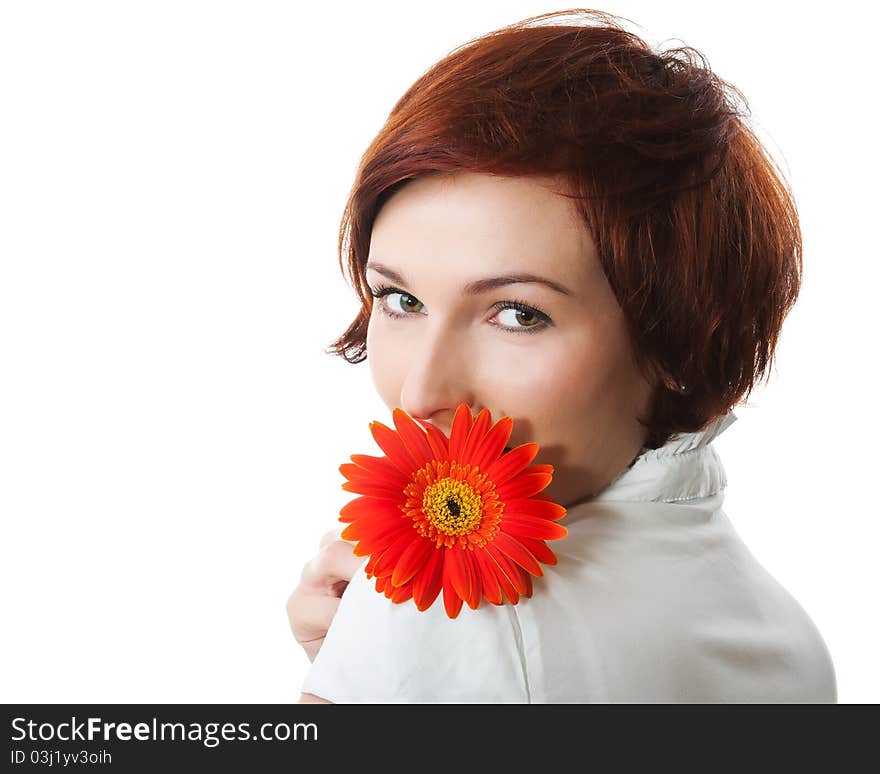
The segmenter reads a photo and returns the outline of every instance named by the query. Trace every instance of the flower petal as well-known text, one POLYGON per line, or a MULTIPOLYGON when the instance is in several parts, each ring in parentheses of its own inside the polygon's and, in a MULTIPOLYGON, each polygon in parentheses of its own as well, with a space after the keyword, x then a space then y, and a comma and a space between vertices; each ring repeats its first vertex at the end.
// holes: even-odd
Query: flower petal
POLYGON ((404 551, 397 562, 392 575, 392 585, 400 586, 406 583, 423 567, 431 553, 437 551, 434 542, 418 535, 404 551))
POLYGON ((459 549, 444 549, 444 560, 442 574, 442 586, 444 607, 449 618, 452 619, 456 618, 461 609, 463 600, 458 594, 453 586, 449 569, 449 554, 459 549))
POLYGON ((480 449, 473 455, 472 464, 477 467, 483 472, 487 466, 499 458, 511 435, 514 421, 509 417, 502 417, 488 432, 484 438, 480 449))
POLYGON ((564 517, 567 512, 566 508, 549 499, 540 499, 544 495, 538 495, 527 498, 505 498, 504 514, 514 516, 531 516, 556 521, 564 517))
POLYGON ((465 601, 471 609, 478 609, 482 593, 482 584, 480 574, 480 569, 474 557, 474 551, 470 550, 461 551, 466 563, 469 567, 469 571, 471 578, 471 594, 465 601))
POLYGON ((369 516, 358 518, 348 524, 341 532, 342 539, 349 541, 358 541, 368 537, 377 536, 382 533, 411 526, 412 522, 409 517, 402 513, 397 516, 391 515, 369 516))
POLYGON ((384 552, 383 552, 374 566, 373 573, 377 576, 391 575, 395 566, 399 560, 404 551, 418 534, 413 530, 408 530, 403 534, 394 540, 384 552))
POLYGON ((432 450, 435 459, 439 461, 444 461, 448 460, 448 440, 441 430, 433 425, 420 419, 415 420, 426 430, 428 442, 432 450))
POLYGON ((372 571, 376 563, 382 554, 378 553, 373 553, 368 560, 364 568, 367 578, 370 578, 374 576, 372 571))
POLYGON ((449 447, 449 459, 461 462, 461 452, 463 449, 470 431, 473 424, 473 418, 469 406, 465 403, 460 403, 456 410, 450 432, 449 447))
POLYGON ((533 555, 515 538, 503 531, 499 531, 494 538, 493 543, 498 549, 528 572, 538 577, 543 575, 543 571, 540 565, 533 555))
POLYGON ((542 563, 549 566, 554 566, 559 562, 553 551, 543 542, 538 540, 523 537, 518 540, 542 563))
POLYGON ((391 486, 384 475, 378 474, 374 471, 368 470, 352 462, 341 464, 338 468, 339 471, 347 480, 356 482, 361 481, 377 482, 387 486, 391 486))
MULTIPOLYGON (((376 565, 383 555, 390 547, 393 541, 387 544, 385 548, 376 551, 370 552, 370 555, 364 569, 368 578, 372 577, 376 574, 374 572, 376 565)), ((386 573, 386 575, 390 578, 390 573, 386 573)), ((357 553, 357 546, 355 550, 357 553)))
MULTIPOLYGON (((365 494, 379 499, 396 501, 405 499, 403 495, 403 487, 397 486, 390 486, 382 481, 370 481, 361 479, 358 481, 342 481, 342 487, 345 491, 354 494, 365 494)), ((343 476, 345 473, 342 469, 346 465, 340 465, 339 469, 343 476)), ((350 467, 357 467, 353 465, 350 467)))
POLYGON ((487 433, 491 425, 491 415, 487 408, 480 411, 469 432, 467 440, 460 454, 460 460, 463 464, 472 463, 475 455, 480 449, 487 433))
POLYGON ((353 454, 349 456, 353 463, 371 474, 378 479, 385 480, 389 483, 400 484, 403 488, 410 480, 410 475, 405 475, 385 456, 379 457, 365 454, 353 454))
POLYGON ((528 497, 539 492, 548 486, 552 479, 552 473, 544 472, 525 472, 508 481, 500 486, 496 489, 498 497, 504 501, 508 498, 519 498, 528 497))
POLYGON ((411 457, 415 462, 417 468, 421 468, 435 456, 428 442, 424 431, 406 412, 399 408, 395 408, 392 413, 393 421, 398 432, 411 457))
POLYGON ((532 442, 519 445, 490 464, 486 471, 487 476, 497 487, 503 484, 526 468, 536 456, 539 450, 538 444, 532 442))
POLYGON ((376 421, 370 423, 370 430, 376 442, 399 471, 408 477, 418 468, 398 434, 380 422, 376 421))
POLYGON ((488 544, 485 548, 503 571, 516 588, 517 592, 522 593, 525 589, 525 583, 522 577, 527 574, 524 570, 497 547, 494 542, 488 544))
POLYGON ((485 549, 487 556, 495 563, 496 574, 500 587, 511 604, 517 604, 519 597, 519 588, 526 589, 522 578, 522 571, 496 548, 490 544, 485 549))
POLYGON ((386 596, 388 590, 393 588, 390 598, 393 603, 400 604, 407 601, 413 597, 413 586, 412 581, 395 588, 389 583, 386 587, 386 596))
MULTIPOLYGON (((385 525, 371 529, 369 533, 357 538, 351 537, 347 527, 343 532, 343 539, 357 541, 352 552, 357 556, 366 556, 370 554, 381 553, 402 535, 408 532, 413 532, 410 522, 401 520, 397 523, 385 525)), ((363 520, 352 524, 358 524, 363 520)))
POLYGON ((381 499, 369 496, 364 496, 353 499, 340 509, 339 521, 351 521, 364 517, 376 517, 394 515, 403 515, 403 512, 397 504, 387 499, 381 499))
POLYGON ((503 603, 502 591, 499 582, 496 570, 497 566, 484 550, 480 549, 475 549, 473 553, 475 562, 479 569, 479 574, 483 594, 487 600, 493 604, 498 605, 503 603))
POLYGON ((526 537, 542 540, 554 540, 563 538, 568 534, 566 528, 556 522, 538 518, 530 517, 509 515, 505 513, 502 520, 501 529, 505 532, 519 539, 526 537))
POLYGON ((426 563, 414 578, 413 591, 413 599, 418 609, 423 612, 434 603, 443 586, 443 562, 445 549, 437 549, 429 557, 426 563))
POLYGON ((473 589, 474 579, 471 565, 466 560, 463 549, 455 547, 447 550, 444 570, 448 571, 453 587, 462 600, 468 600, 473 595, 473 589))

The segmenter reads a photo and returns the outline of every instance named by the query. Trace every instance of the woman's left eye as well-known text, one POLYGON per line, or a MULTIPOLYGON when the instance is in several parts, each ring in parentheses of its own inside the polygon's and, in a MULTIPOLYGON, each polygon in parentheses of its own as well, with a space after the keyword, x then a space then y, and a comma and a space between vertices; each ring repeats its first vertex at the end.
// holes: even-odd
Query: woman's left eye
MULTIPOLYGON (((509 311, 514 313, 508 317, 508 327, 528 330, 542 328, 544 323, 549 319, 539 311, 518 302, 501 302, 498 318, 502 317, 502 313, 509 311)), ((499 308, 498 304, 495 308, 499 308)))
MULTIPOLYGON (((514 313, 508 316, 507 324, 496 326, 506 331, 513 333, 536 333, 552 325, 552 321, 547 314, 521 301, 501 301, 492 306, 500 313, 495 317, 501 317, 503 312, 510 311, 514 313)), ((421 313, 421 309, 424 305, 414 296, 394 287, 381 287, 371 291, 371 295, 379 300, 379 308, 382 313, 391 318, 402 318, 421 313)))

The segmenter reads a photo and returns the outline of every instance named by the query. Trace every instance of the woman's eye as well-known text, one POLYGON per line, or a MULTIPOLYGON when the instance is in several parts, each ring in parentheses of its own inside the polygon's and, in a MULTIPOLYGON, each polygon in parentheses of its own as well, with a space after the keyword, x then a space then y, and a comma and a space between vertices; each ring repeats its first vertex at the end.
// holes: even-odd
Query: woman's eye
POLYGON ((499 313, 498 318, 501 323, 508 327, 515 328, 532 328, 540 325, 542 321, 538 314, 535 311, 516 308, 503 308, 499 313), (506 321, 504 318, 505 313, 508 315, 506 321))
MULTIPOLYGON (((512 333, 536 333, 552 325, 551 319, 543 312, 528 305, 521 301, 503 301, 493 305, 497 312, 493 318, 500 321, 494 325, 504 331, 512 333)), ((378 308, 381 313, 393 318, 404 318, 421 313, 425 305, 412 295, 395 288, 383 287, 371 291, 374 298, 378 299, 378 308)))
POLYGON ((424 305, 413 296, 409 294, 396 291, 384 293, 380 303, 384 303, 386 311, 393 316, 401 316, 401 312, 406 314, 413 313, 418 313, 424 305))

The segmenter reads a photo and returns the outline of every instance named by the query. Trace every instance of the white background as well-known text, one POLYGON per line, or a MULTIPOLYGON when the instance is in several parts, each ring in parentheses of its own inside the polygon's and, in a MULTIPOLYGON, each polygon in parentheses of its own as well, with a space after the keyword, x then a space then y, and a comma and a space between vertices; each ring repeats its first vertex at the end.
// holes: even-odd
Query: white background
MULTIPOLYGON (((351 496, 341 490, 338 467, 352 452, 378 453, 367 428, 370 420, 391 421, 373 388, 366 362, 354 366, 323 352, 353 319, 358 303, 337 265, 336 242, 341 212, 360 157, 402 92, 431 64, 468 39, 531 15, 568 7, 544 2, 334 3, 319 11, 297 2, 150 2, 3 2, 0 6, 0 503, 3 529, 0 701, 9 702, 287 702, 296 700, 308 663, 290 636, 284 606, 304 564, 351 496)), ((757 558, 797 598, 819 627, 835 662, 841 703, 880 700, 878 581, 876 298, 878 279, 876 126, 868 111, 875 88, 875 28, 857 12, 864 4, 838 2, 831 18, 811 14, 803 4, 755 2, 613 2, 600 7, 633 20, 648 43, 698 47, 718 74, 744 91, 757 129, 792 184, 803 223, 805 272, 801 299, 786 322, 773 375, 736 413, 739 419, 716 443, 729 477, 725 511, 757 558)))

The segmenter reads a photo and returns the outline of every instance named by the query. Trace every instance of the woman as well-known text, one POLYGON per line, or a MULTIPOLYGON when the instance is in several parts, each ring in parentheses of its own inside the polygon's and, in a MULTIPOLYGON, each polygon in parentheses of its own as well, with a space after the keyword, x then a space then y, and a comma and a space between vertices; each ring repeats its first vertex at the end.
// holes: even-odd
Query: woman
POLYGON ((449 621, 439 604, 421 613, 411 604, 394 605, 372 587, 349 545, 330 536, 288 602, 292 630, 314 663, 304 682, 302 701, 367 702, 836 702, 834 667, 820 634, 799 604, 751 555, 722 511, 726 475, 711 441, 735 420, 732 409, 770 368, 781 325, 800 291, 801 236, 792 197, 746 123, 734 89, 711 73, 699 53, 687 48, 657 53, 605 13, 583 12, 588 24, 561 24, 562 13, 527 19, 458 48, 427 72, 404 94, 362 160, 340 232, 340 247, 363 306, 360 314, 333 349, 352 363, 368 359, 382 401, 448 432, 458 403, 515 419, 511 447, 531 441, 541 446, 534 462, 554 465, 554 478, 544 493, 566 507, 567 536, 552 546, 559 559, 516 606, 484 604, 449 621))

